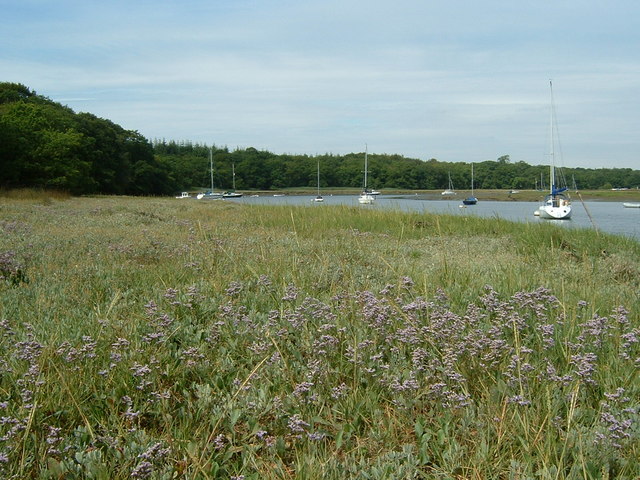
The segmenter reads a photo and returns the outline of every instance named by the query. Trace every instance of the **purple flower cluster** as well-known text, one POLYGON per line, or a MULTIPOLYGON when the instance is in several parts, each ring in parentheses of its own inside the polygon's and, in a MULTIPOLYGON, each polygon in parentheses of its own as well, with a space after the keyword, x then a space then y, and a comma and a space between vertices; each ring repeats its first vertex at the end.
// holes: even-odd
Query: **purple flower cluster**
MULTIPOLYGON (((640 367, 640 332, 623 307, 617 307, 607 316, 587 313, 586 304, 567 314, 556 297, 545 288, 503 296, 488 285, 478 299, 457 311, 441 289, 431 298, 417 294, 415 282, 407 276, 377 292, 338 293, 327 302, 305 295, 303 289, 289 283, 279 295, 265 275, 252 282, 232 282, 213 300, 204 297, 194 286, 188 289, 167 288, 155 301, 146 302, 144 320, 129 333, 105 323, 98 334, 80 336, 51 348, 40 344, 30 324, 17 333, 7 320, 0 320, 0 373, 14 382, 0 392, 0 467, 13 463, 25 429, 42 415, 37 409, 49 361, 63 376, 82 375, 94 382, 76 398, 96 396, 117 415, 116 427, 97 427, 82 448, 70 449, 75 432, 88 420, 50 425, 48 418, 39 434, 45 456, 61 461, 76 452, 97 448, 99 434, 122 447, 131 435, 139 435, 135 450, 129 449, 127 471, 131 478, 154 478, 171 466, 174 444, 152 434, 167 431, 173 414, 183 415, 177 422, 192 423, 198 433, 211 431, 206 453, 217 459, 230 458, 246 444, 254 451, 288 456, 286 450, 333 442, 356 424, 360 435, 377 428, 369 415, 396 415, 398 419, 420 416, 437 424, 441 418, 464 418, 472 431, 505 427, 509 419, 535 410, 564 435, 569 426, 589 431, 596 444, 618 450, 629 448, 638 440, 638 404, 633 393, 625 393, 622 381, 605 373, 615 368, 640 367), (588 409, 600 405, 595 422, 569 416, 569 412, 588 409), (267 298, 258 307, 242 300, 260 294, 267 298)), ((184 458, 184 452, 175 452, 175 458, 184 458)))
POLYGON ((24 265, 18 261, 17 254, 13 251, 7 251, 5 252, 0 252, 0 282, 3 281, 15 286, 21 283, 27 283, 28 281, 26 274, 24 265))

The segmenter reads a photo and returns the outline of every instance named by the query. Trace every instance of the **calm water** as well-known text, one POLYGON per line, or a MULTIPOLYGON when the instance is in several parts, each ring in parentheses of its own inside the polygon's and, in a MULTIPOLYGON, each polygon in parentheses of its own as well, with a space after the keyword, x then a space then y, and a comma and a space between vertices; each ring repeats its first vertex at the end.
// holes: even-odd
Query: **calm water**
POLYGON ((532 214, 540 206, 538 202, 479 201, 477 205, 460 208, 462 199, 438 200, 425 200, 417 196, 390 196, 380 195, 374 205, 360 205, 356 195, 344 195, 324 196, 324 203, 315 203, 311 201, 315 196, 274 196, 250 197, 246 196, 239 199, 227 200, 249 204, 298 205, 307 205, 314 208, 321 208, 325 205, 352 205, 361 208, 386 208, 400 210, 459 215, 476 215, 486 217, 495 217, 513 221, 530 222, 551 222, 565 227, 594 228, 594 224, 601 231, 633 237, 640 240, 640 208, 624 208, 621 202, 587 202, 583 205, 579 200, 573 198, 573 212, 571 220, 557 221, 540 219, 532 214), (593 223, 589 218, 590 213, 593 223))

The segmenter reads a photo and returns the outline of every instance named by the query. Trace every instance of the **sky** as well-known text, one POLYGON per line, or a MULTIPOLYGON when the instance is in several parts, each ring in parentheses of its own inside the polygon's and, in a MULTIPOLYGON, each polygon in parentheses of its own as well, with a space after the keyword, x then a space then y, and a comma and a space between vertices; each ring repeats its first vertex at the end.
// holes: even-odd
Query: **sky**
POLYGON ((252 147, 276 153, 319 155, 368 151, 443 162, 481 162, 509 155, 510 159, 536 165, 549 162, 550 80, 560 140, 560 161, 567 167, 640 169, 640 3, 636 0, 539 0, 535 2, 496 0, 181 0, 101 0, 0 0, 0 81, 17 82, 78 112, 88 112, 140 133, 150 140, 187 141, 232 149, 252 147))

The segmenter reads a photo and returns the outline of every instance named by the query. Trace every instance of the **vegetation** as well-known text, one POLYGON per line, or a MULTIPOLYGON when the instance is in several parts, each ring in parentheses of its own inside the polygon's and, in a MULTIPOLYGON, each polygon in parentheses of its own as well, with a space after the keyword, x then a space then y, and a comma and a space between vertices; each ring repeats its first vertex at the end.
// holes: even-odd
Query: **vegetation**
POLYGON ((30 187, 65 190, 73 194, 100 193, 119 194, 162 194, 171 191, 173 185, 169 180, 168 172, 157 163, 151 144, 137 132, 126 130, 112 122, 87 113, 75 113, 70 109, 34 93, 24 86, 10 83, 0 83, 0 163, 1 169, 0 186, 5 188, 30 187))
MULTIPOLYGON (((74 113, 71 109, 37 94, 21 84, 0 83, 0 187, 7 188, 29 187, 65 190, 73 194, 165 195, 187 190, 208 188, 211 182, 209 156, 211 148, 214 165, 214 186, 219 189, 232 189, 234 165, 236 174, 236 188, 244 190, 264 190, 315 186, 317 162, 321 163, 321 188, 342 187, 361 187, 364 152, 341 155, 326 154, 317 156, 276 154, 251 148, 230 151, 226 148, 182 142, 158 140, 151 143, 137 132, 126 130, 110 121, 88 113, 74 113)), ((457 189, 468 188, 471 183, 469 163, 447 163, 432 159, 425 161, 387 154, 369 154, 369 185, 377 189, 429 190, 446 188, 450 174, 457 189)), ((521 161, 512 162, 507 154, 497 159, 475 163, 475 185, 477 189, 529 189, 540 187, 547 174, 547 166, 533 166, 521 161)), ((613 187, 635 188, 640 186, 640 170, 624 169, 595 169, 575 168, 564 170, 570 184, 573 179, 581 189, 609 189, 613 187)))
POLYGON ((0 200, 0 476, 7 478, 242 478, 246 479, 385 478, 640 478, 638 290, 640 286, 640 245, 631 239, 538 224, 515 226, 503 220, 348 208, 273 207, 132 197, 49 198, 42 194, 0 200))
MULTIPOLYGON (((231 152, 225 147, 212 146, 215 188, 230 189, 234 170, 236 174, 236 187, 242 190, 264 190, 290 188, 313 187, 317 185, 317 163, 320 162, 322 188, 361 186, 363 175, 364 152, 341 155, 326 154, 317 156, 295 155, 278 155, 252 148, 240 149, 231 152)), ((432 159, 425 161, 395 155, 368 153, 369 185, 375 189, 431 190, 447 188, 449 173, 453 183, 459 190, 471 188, 471 170, 468 162, 448 163, 432 159)), ((477 189, 535 189, 543 186, 542 180, 548 183, 548 165, 533 166, 521 161, 511 162, 509 156, 504 156, 494 161, 485 161, 474 164, 474 184, 477 189)), ((154 141, 154 150, 159 160, 166 165, 173 165, 177 172, 174 177, 182 179, 179 190, 188 190, 192 187, 210 185, 209 164, 209 146, 200 144, 154 141)), ((633 188, 640 185, 640 171, 629 169, 595 169, 576 168, 563 170, 571 185, 573 178, 580 189, 610 189, 614 187, 633 188)))

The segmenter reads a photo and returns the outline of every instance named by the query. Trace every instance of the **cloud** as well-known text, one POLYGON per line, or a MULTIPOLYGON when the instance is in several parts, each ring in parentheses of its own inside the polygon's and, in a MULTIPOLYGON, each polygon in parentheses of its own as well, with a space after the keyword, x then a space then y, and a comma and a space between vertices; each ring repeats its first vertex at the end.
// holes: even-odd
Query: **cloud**
POLYGON ((6 29, 0 32, 0 68, 9 78, 80 111, 89 111, 153 138, 181 139, 294 153, 347 152, 360 150, 365 142, 375 151, 448 161, 481 161, 507 154, 530 163, 543 163, 549 103, 548 80, 553 77, 558 112, 570 165, 591 166, 615 165, 637 168, 638 89, 640 80, 637 52, 639 35, 632 19, 640 6, 625 0, 614 9, 608 5, 574 0, 552 4, 524 4, 495 0, 481 3, 461 0, 439 3, 409 0, 390 2, 260 0, 161 2, 86 2, 63 0, 49 6, 28 0, 4 8, 6 29))

